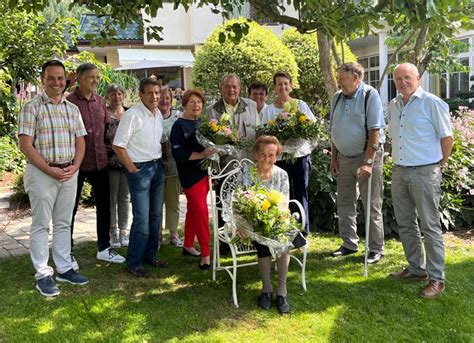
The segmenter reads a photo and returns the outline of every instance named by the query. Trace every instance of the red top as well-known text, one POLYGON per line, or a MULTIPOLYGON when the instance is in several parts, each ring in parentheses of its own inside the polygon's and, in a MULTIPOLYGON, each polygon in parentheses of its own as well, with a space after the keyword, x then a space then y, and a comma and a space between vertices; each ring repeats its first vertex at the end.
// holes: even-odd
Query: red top
POLYGON ((79 108, 87 133, 85 137, 86 149, 84 158, 81 165, 80 170, 87 171, 95 171, 103 169, 108 165, 107 153, 104 141, 105 137, 105 128, 108 118, 107 119, 105 100, 94 92, 90 98, 90 99, 85 98, 80 91, 78 87, 74 92, 67 96, 67 99, 73 103, 79 108))

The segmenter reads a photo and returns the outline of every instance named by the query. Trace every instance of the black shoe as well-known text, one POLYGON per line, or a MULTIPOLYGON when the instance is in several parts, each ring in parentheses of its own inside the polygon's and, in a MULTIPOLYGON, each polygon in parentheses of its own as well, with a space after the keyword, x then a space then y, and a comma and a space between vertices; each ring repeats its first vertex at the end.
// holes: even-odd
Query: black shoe
POLYGON ((149 265, 153 267, 161 268, 165 268, 168 267, 168 263, 166 261, 160 260, 156 258, 154 258, 151 260, 146 259, 145 258, 144 263, 149 265))
POLYGON ((278 311, 282 314, 291 312, 290 311, 290 306, 289 304, 286 296, 277 296, 277 305, 278 311))
POLYGON ((128 267, 127 269, 129 273, 137 277, 148 277, 149 275, 149 273, 145 270, 143 266, 139 266, 141 267, 132 268, 128 267))
POLYGON ((203 264, 199 263, 198 265, 200 270, 209 270, 211 269, 211 265, 209 264, 203 264))
POLYGON ((369 252, 367 260, 368 265, 369 264, 374 264, 380 261, 384 256, 384 255, 380 253, 370 252, 369 252))
POLYGON ((334 251, 331 255, 333 257, 337 257, 344 256, 356 253, 357 251, 358 250, 353 250, 346 248, 343 246, 341 246, 338 250, 334 251))
POLYGON ((182 253, 183 251, 183 256, 201 257, 201 256, 200 252, 199 254, 194 254, 190 252, 185 248, 183 247, 182 253))
POLYGON ((272 293, 270 292, 268 293, 261 293, 259 297, 258 298, 258 303, 261 308, 267 310, 271 307, 272 303, 272 293))

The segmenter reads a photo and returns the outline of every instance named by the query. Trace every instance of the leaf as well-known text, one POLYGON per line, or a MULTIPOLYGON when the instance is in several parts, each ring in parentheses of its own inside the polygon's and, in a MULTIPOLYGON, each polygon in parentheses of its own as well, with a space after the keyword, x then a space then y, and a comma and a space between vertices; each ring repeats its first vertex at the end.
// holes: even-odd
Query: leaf
POLYGON ((220 32, 218 38, 219 43, 224 44, 226 40, 226 36, 224 32, 220 32))

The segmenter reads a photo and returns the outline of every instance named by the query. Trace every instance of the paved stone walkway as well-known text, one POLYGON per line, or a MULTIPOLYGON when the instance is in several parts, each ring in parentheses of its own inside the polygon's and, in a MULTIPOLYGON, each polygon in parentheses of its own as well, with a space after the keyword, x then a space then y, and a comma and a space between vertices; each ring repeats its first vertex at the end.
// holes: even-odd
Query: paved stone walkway
MULTIPOLYGON (((0 258, 22 255, 28 253, 29 245, 29 230, 31 223, 31 216, 25 216, 21 218, 13 219, 8 215, 12 213, 2 209, 0 212, 0 258)), ((87 208, 80 208, 76 215, 76 220, 74 232, 74 239, 76 243, 96 241, 96 221, 95 208, 91 207, 87 208)), ((184 220, 186 211, 186 199, 184 195, 180 196, 180 225, 184 224, 184 220)), ((52 236, 50 233, 49 242, 51 243, 52 236)), ((132 216, 130 212, 130 223, 132 216)))

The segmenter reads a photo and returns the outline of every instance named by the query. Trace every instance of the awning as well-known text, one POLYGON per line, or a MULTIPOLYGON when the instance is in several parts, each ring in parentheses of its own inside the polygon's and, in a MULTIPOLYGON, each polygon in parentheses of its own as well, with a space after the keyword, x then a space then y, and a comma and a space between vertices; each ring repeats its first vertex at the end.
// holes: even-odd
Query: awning
POLYGON ((117 49, 119 60, 121 67, 115 69, 120 70, 125 70, 144 69, 166 67, 191 67, 195 60, 191 51, 187 49, 117 49))

